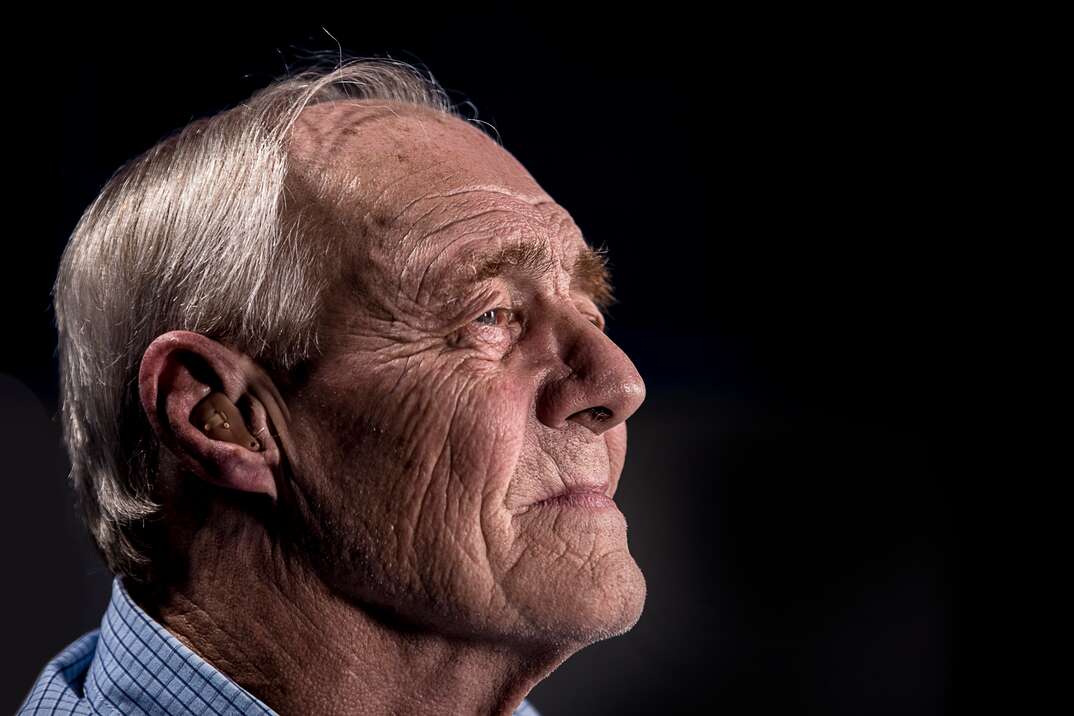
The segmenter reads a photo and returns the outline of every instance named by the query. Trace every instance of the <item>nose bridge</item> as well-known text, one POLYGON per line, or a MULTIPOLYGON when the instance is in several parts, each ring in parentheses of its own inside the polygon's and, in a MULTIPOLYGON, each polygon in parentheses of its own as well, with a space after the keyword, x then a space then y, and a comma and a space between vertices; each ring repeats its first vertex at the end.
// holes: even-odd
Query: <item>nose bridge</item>
POLYGON ((549 427, 558 428, 569 422, 579 423, 596 434, 600 434, 622 423, 639 408, 645 397, 645 385, 635 366, 622 349, 608 336, 576 311, 568 309, 556 311, 554 320, 548 322, 544 339, 547 349, 558 357, 557 370, 550 371, 538 399, 538 418, 549 427))

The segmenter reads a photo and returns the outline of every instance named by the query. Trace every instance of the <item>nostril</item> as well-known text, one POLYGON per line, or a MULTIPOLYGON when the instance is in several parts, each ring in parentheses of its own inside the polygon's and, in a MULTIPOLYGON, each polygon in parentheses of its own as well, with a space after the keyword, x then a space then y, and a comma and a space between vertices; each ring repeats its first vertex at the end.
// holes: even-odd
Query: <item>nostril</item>
POLYGON ((591 420, 595 422, 604 422, 608 420, 613 416, 613 412, 608 408, 604 406, 596 406, 579 411, 569 416, 567 420, 591 420))
POLYGON ((599 406, 588 409, 588 411, 594 420, 598 422, 606 421, 612 417, 612 411, 604 406, 599 406))

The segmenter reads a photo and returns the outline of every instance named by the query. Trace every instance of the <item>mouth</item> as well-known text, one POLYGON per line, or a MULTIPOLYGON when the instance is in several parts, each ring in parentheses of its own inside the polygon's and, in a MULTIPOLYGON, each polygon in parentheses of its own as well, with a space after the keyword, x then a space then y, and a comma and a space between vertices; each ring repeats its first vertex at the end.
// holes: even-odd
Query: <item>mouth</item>
POLYGON ((533 504, 527 509, 552 507, 593 510, 616 509, 616 504, 612 498, 607 495, 609 483, 605 482, 599 484, 571 486, 533 504))

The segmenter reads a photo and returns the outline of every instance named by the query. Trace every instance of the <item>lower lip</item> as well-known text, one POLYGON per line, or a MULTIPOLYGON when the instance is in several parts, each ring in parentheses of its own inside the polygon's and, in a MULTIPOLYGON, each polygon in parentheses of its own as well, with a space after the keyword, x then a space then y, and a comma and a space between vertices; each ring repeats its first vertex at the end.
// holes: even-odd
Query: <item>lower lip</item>
POLYGON ((616 509, 616 504, 613 499, 603 494, 587 492, 572 492, 543 500, 537 503, 536 507, 557 507, 594 510, 616 509))

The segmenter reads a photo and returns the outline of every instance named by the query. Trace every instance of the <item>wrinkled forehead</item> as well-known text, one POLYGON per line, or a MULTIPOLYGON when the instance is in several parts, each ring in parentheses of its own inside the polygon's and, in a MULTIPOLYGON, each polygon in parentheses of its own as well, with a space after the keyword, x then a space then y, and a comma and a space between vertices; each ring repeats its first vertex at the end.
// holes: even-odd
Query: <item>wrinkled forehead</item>
POLYGON ((425 107, 380 100, 330 101, 305 108, 291 133, 290 162, 310 181, 332 183, 345 189, 349 200, 377 216, 397 216, 416 200, 473 189, 490 188, 501 190, 530 203, 551 201, 525 168, 510 154, 474 125, 425 107))
POLYGON ((428 108, 383 100, 342 100, 312 105, 303 111, 293 129, 289 151, 292 189, 296 181, 308 192, 317 187, 335 197, 325 209, 333 214, 333 223, 364 237, 364 250, 377 254, 376 264, 390 264, 404 254, 410 261, 440 257, 445 246, 475 237, 503 243, 530 241, 546 242, 549 252, 566 261, 563 250, 585 244, 571 217, 545 193, 523 166, 508 152, 474 125, 428 108))

